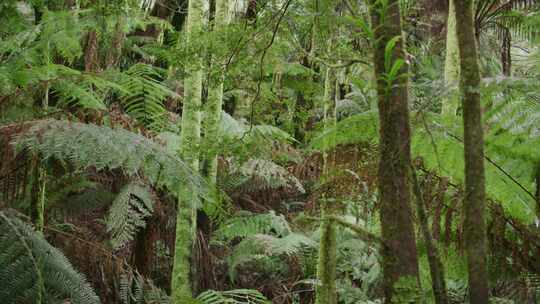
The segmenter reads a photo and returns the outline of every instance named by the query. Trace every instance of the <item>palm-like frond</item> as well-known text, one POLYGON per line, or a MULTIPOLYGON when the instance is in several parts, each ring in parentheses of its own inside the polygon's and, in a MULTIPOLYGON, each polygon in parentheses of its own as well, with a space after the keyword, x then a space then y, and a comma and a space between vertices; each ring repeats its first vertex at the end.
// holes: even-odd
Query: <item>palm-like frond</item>
POLYGON ((15 142, 18 147, 39 155, 44 159, 55 159, 70 165, 78 169, 94 168, 98 170, 107 170, 120 169, 128 176, 135 176, 140 173, 154 186, 167 188, 175 194, 180 186, 197 188, 204 197, 213 202, 207 183, 193 170, 174 154, 167 152, 165 148, 149 139, 123 129, 114 129, 96 125, 53 120, 36 121, 29 130, 19 135, 15 142))
POLYGON ((260 292, 256 290, 246 289, 235 289, 237 290, 221 291, 209 290, 202 293, 196 298, 202 304, 263 304, 270 303, 260 292))
POLYGON ((122 97, 121 102, 126 112, 144 124, 151 129, 160 130, 164 128, 165 124, 164 115, 166 111, 163 104, 166 98, 178 98, 177 94, 165 86, 159 81, 163 76, 158 69, 150 65, 138 63, 132 66, 124 73, 119 74, 119 84, 124 90, 121 94, 122 97))
POLYGON ((78 273, 60 251, 52 246, 39 234, 15 216, 0 212, 0 278, 3 282, 0 286, 0 296, 5 303, 33 303, 37 300, 43 303, 57 303, 63 301, 69 301, 73 303, 94 304, 101 302, 82 274, 78 273))
POLYGON ((133 181, 124 186, 114 200, 109 210, 106 221, 107 230, 111 235, 111 244, 114 249, 119 248, 129 241, 133 239, 137 231, 146 226, 145 219, 151 216, 153 211, 155 196, 149 187, 141 182, 137 181, 133 181))

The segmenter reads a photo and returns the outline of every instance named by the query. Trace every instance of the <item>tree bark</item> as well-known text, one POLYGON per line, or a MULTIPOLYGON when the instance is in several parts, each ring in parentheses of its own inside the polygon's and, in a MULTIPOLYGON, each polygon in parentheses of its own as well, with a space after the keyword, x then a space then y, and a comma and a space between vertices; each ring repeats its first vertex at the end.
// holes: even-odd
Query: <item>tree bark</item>
POLYGON ((536 185, 536 195, 535 193, 536 199, 536 217, 540 222, 540 163, 536 165, 536 175, 535 179, 536 185))
POLYGON ((465 197, 464 201, 465 221, 464 225, 465 249, 467 259, 469 278, 470 302, 476 304, 487 304, 489 300, 488 291, 488 276, 486 266, 486 232, 484 216, 485 210, 485 184, 483 134, 480 98, 480 82, 481 82, 473 18, 473 0, 462 0, 456 2, 455 11, 458 43, 460 56, 460 85, 462 97, 465 156, 465 197))
POLYGON ((433 291, 436 304, 448 304, 449 302, 446 288, 443 265, 441 261, 437 246, 429 229, 428 217, 426 211, 426 204, 423 198, 419 183, 413 168, 412 173, 413 189, 415 196, 417 213, 423 238, 425 243, 430 271, 433 291))
POLYGON ((382 249, 385 303, 395 303, 414 300, 408 297, 417 295, 419 285, 417 251, 410 202, 410 193, 409 182, 411 157, 410 152, 410 134, 407 79, 407 69, 403 47, 403 42, 401 26, 401 19, 398 0, 387 0, 387 7, 383 7, 384 2, 372 0, 370 13, 375 36, 374 58, 377 87, 380 128, 378 183, 380 198, 380 214, 382 235, 385 245, 382 249), (390 79, 386 76, 394 65, 401 63, 397 76, 390 79), (391 48, 392 41, 397 43, 391 48), (388 46, 391 52, 385 52, 388 46))
MULTIPOLYGON (((215 183, 217 175, 217 158, 219 123, 220 123, 223 104, 223 93, 224 71, 221 70, 222 66, 222 62, 216 61, 214 58, 213 62, 214 68, 218 69, 217 76, 210 79, 206 112, 207 113, 205 121, 205 139, 207 150, 205 157, 205 175, 211 183, 215 183)), ((228 6, 228 0, 216 0, 215 5, 214 29, 219 29, 227 24, 228 6)))
MULTIPOLYGON (((336 233, 334 221, 330 218, 333 214, 332 206, 325 194, 321 199, 321 234, 318 258, 317 271, 316 300, 316 304, 337 304, 336 271, 337 262, 336 247, 336 233)), ((326 73, 324 91, 324 128, 326 129, 335 123, 335 115, 330 114, 335 112, 330 109, 335 106, 335 81, 332 69, 327 68, 326 73)), ((329 177, 329 165, 328 156, 326 148, 323 154, 323 181, 329 177)), ((331 139, 328 139, 328 144, 330 144, 331 139)))
POLYGON ((445 63, 444 78, 445 86, 450 90, 442 101, 442 108, 441 113, 444 115, 453 116, 457 114, 459 100, 455 98, 454 99, 453 88, 457 86, 459 81, 460 68, 459 63, 459 51, 457 39, 455 9, 455 4, 456 0, 449 0, 449 5, 447 22, 446 43, 446 52, 445 63))
MULTIPOLYGON (((191 256, 194 237, 197 227, 196 212, 200 199, 196 190, 185 185, 179 185, 176 226, 176 235, 171 288, 173 304, 184 304, 194 302, 191 283, 191 256)), ((201 119, 202 73, 202 58, 194 58, 188 67, 187 76, 184 81, 184 95, 181 126, 181 145, 179 152, 181 157, 191 168, 195 172, 199 172, 199 154, 201 119)), ((186 26, 187 44, 191 43, 202 30, 205 2, 207 0, 190 0, 188 7, 188 17, 186 26)))

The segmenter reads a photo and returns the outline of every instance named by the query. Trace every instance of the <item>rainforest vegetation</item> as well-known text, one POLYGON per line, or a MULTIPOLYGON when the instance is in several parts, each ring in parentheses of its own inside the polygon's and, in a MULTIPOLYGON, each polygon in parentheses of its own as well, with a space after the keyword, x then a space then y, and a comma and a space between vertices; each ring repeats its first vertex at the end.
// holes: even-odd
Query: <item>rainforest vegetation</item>
POLYGON ((7 304, 265 304, 402 304, 413 303, 540 304, 540 0, 0 0, 0 302, 7 304))

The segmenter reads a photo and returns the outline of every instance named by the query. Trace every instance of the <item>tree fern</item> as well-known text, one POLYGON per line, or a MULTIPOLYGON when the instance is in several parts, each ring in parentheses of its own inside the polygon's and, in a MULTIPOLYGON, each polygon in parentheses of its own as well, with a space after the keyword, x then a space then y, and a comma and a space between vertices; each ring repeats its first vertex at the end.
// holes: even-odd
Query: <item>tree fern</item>
POLYGON ((195 187, 201 190, 201 195, 205 196, 209 201, 214 201, 210 194, 210 189, 204 180, 175 155, 167 152, 165 148, 147 138, 123 129, 112 129, 102 126, 64 121, 49 120, 35 122, 27 132, 19 135, 15 142, 18 147, 40 155, 44 159, 52 158, 80 169, 84 169, 92 167, 98 170, 107 170, 120 169, 128 176, 135 176, 141 173, 153 185, 167 188, 175 194, 179 185, 186 187, 195 187))
POLYGON ((363 142, 369 142, 378 143, 378 112, 374 111, 367 111, 362 113, 350 116, 338 122, 315 136, 310 143, 311 148, 323 151, 329 150, 334 148, 338 145, 345 144, 349 144, 363 142), (332 138, 334 140, 328 140, 328 138, 332 138))
POLYGON ((223 223, 214 235, 215 239, 223 241, 229 241, 238 238, 243 238, 258 234, 267 234, 272 232, 278 236, 286 236, 292 232, 290 227, 283 215, 276 215, 274 211, 272 211, 266 214, 252 214, 249 212, 245 211, 238 214, 229 220, 223 223))
POLYGON ((107 232, 111 233, 111 244, 114 249, 119 248, 129 241, 133 239, 137 231, 146 226, 145 219, 152 215, 155 197, 150 188, 146 185, 138 181, 133 181, 124 186, 114 200, 109 210, 106 220, 107 232))
POLYGON ((69 262, 59 250, 53 247, 39 234, 15 216, 0 212, 0 278, 3 283, 0 287, 0 296, 5 303, 33 303, 37 301, 41 303, 55 303, 68 300, 74 303, 89 304, 100 303, 99 299, 85 279, 83 275, 74 270, 69 262))

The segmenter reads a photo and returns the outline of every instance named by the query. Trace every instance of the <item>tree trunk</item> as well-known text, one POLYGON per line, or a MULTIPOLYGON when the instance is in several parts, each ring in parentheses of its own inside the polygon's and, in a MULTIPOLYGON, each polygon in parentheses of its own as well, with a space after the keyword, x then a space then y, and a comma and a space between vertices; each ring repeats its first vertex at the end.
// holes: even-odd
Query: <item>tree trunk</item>
POLYGON ((536 175, 535 179, 536 185, 536 217, 540 222, 540 163, 536 165, 536 175))
MULTIPOLYGON (((214 69, 218 69, 217 75, 215 77, 211 77, 208 94, 208 98, 206 112, 207 113, 205 121, 205 139, 207 150, 205 157, 205 175, 211 183, 215 183, 217 174, 217 158, 219 123, 220 123, 223 104, 223 93, 224 71, 222 71, 222 62, 213 60, 214 69)), ((216 0, 215 5, 214 29, 219 29, 227 24, 228 6, 228 0, 216 0)))
POLYGON ((380 125, 380 131, 378 183, 380 198, 380 213, 382 237, 386 245, 382 249, 385 303, 394 303, 414 300, 409 297, 416 297, 419 286, 417 251, 410 202, 409 173, 411 160, 410 151, 410 132, 408 102, 408 94, 405 58, 401 26, 401 19, 398 0, 388 0, 385 8, 382 1, 371 0, 371 16, 375 45, 374 52, 375 74, 377 81, 377 88, 380 125), (396 66, 403 63, 395 77, 389 78, 387 74, 396 66), (393 42, 397 43, 391 48, 393 42), (385 51, 389 47, 390 52, 385 51))
POLYGON ((444 115, 453 116, 457 114, 459 100, 453 96, 454 89, 453 88, 457 86, 459 81, 459 73, 460 69, 459 64, 459 51, 457 39, 455 9, 455 0, 449 0, 449 5, 447 22, 446 45, 446 53, 445 62, 444 79, 445 85, 449 90, 446 97, 442 101, 442 108, 441 113, 444 115))
MULTIPOLYGON (((184 304, 193 302, 191 280, 191 253, 197 224, 196 219, 196 211, 200 200, 196 189, 190 188, 185 185, 179 185, 177 211, 175 248, 171 286, 172 298, 172 304, 184 304)), ((199 172, 199 154, 201 119, 202 69, 202 58, 194 58, 188 67, 187 76, 184 81, 184 95, 181 126, 181 139, 180 156, 191 168, 195 172, 199 172)), ((189 44, 202 31, 205 0, 190 0, 188 7, 188 18, 186 28, 187 40, 189 44)))
MULTIPOLYGON (((330 206, 328 198, 324 194, 321 198, 321 234, 318 258, 317 271, 316 300, 316 304, 337 304, 336 277, 337 256, 336 255, 336 234, 334 222, 330 218, 333 214, 332 206, 330 206)), ((324 92, 324 128, 327 128, 335 123, 335 115, 330 114, 336 112, 331 110, 332 106, 335 108, 335 81, 333 71, 327 67, 326 74, 324 92)), ((327 150, 323 151, 323 184, 329 176, 328 167, 329 166, 327 150)), ((328 139, 328 144, 330 144, 331 139, 328 139)))
POLYGON ((416 173, 413 168, 412 174, 413 176, 413 190, 415 195, 417 214, 420 224, 420 226, 426 248, 432 283, 432 287, 436 304, 448 304, 449 302, 446 288, 443 265, 441 261, 437 246, 429 229, 428 217, 426 211, 426 204, 423 198, 421 189, 416 176, 416 173))
POLYGON ((508 30, 504 30, 501 48, 501 59, 502 71, 504 76, 511 76, 512 59, 511 54, 511 35, 510 30, 506 29, 508 30))
POLYGON ((465 155, 465 197, 464 201, 465 217, 465 229, 464 233, 469 277, 470 302, 476 304, 487 304, 489 300, 488 293, 488 276, 486 268, 486 232, 484 216, 485 208, 485 184, 483 134, 480 98, 480 74, 476 42, 474 33, 473 12, 473 0, 464 0, 456 2, 455 10, 457 29, 457 34, 460 57, 460 84, 462 97, 465 155))

